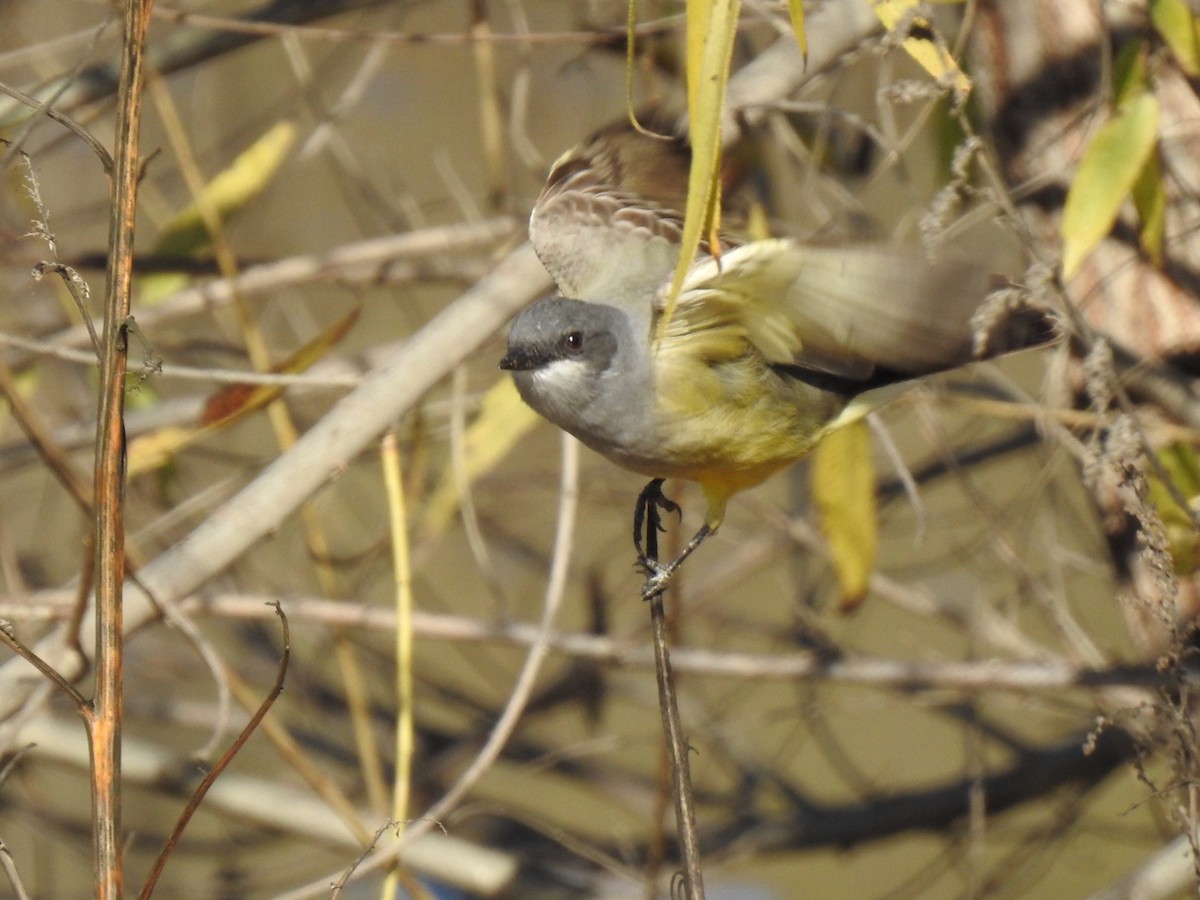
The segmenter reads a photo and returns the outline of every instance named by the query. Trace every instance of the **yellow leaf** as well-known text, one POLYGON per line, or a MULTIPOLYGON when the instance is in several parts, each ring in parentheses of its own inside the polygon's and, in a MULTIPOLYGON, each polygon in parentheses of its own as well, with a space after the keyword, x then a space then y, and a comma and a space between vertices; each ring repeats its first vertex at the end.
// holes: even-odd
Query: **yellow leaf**
POLYGON ((325 356, 329 350, 341 341, 357 321, 360 313, 359 308, 353 308, 331 326, 303 345, 283 360, 273 366, 271 371, 282 374, 293 374, 305 371, 325 356))
MULTIPOLYGON (((247 414, 263 408, 282 394, 283 386, 244 383, 231 385, 211 396, 206 405, 202 418, 203 425, 223 426, 247 414)), ((273 366, 271 371, 277 374, 292 374, 304 371, 321 358, 337 343, 341 340, 358 318, 359 310, 354 309, 331 327, 303 346, 283 361, 273 366)))
POLYGON ((1167 203, 1166 190, 1162 177, 1157 154, 1151 153, 1132 189, 1132 195, 1140 220, 1139 242, 1147 256, 1156 267, 1161 268, 1163 264, 1165 217, 1167 203))
POLYGON ((805 18, 802 0, 789 0, 789 12, 797 42, 802 53, 803 60, 807 63, 808 53, 805 18))
POLYGON ((1150 16, 1155 28, 1168 46, 1186 74, 1193 77, 1200 76, 1200 18, 1193 14, 1185 0, 1150 0, 1150 16))
POLYGON ((201 198, 195 199, 165 226, 156 244, 155 252, 166 255, 186 255, 209 245, 209 238, 199 203, 207 203, 223 218, 240 209, 263 190, 282 164, 295 138, 296 128, 289 122, 280 122, 271 128, 250 147, 237 156, 229 166, 210 181, 201 198))
POLYGON ((1112 104, 1115 109, 1121 109, 1127 102, 1140 96, 1148 90, 1148 50, 1146 42, 1140 39, 1134 39, 1127 42, 1117 54, 1113 62, 1113 95, 1112 104))
POLYGON ((877 524, 875 505, 875 478, 870 449, 869 429, 864 419, 856 419, 826 435, 817 446, 813 455, 812 480, 813 492, 822 530, 827 539, 841 591, 843 612, 853 610, 865 597, 876 554, 877 524))
MULTIPOLYGON (((911 34, 902 41, 905 51, 923 68, 939 82, 948 83, 959 97, 965 97, 971 89, 971 82, 943 45, 927 37, 911 34)), ((920 32, 929 32, 932 27, 926 18, 918 16, 913 17, 912 13, 920 4, 919 0, 872 0, 872 5, 877 16, 885 27, 893 32, 904 23, 908 23, 920 32)))
MULTIPOLYGON (((231 165, 211 180, 200 198, 195 198, 165 226, 154 247, 154 254, 165 257, 187 257, 195 255, 212 245, 202 212, 202 204, 210 206, 223 220, 242 208, 265 188, 284 162, 296 136, 295 126, 287 122, 280 122, 267 131, 250 147, 237 156, 231 165)), ((188 281, 188 276, 170 274, 143 277, 140 281, 139 304, 150 305, 184 287, 188 281)))
MULTIPOLYGON (((1193 522, 1191 511, 1181 507, 1151 467, 1149 474, 1149 499, 1158 513, 1164 527, 1176 574, 1183 576, 1189 575, 1200 569, 1200 537, 1193 522)), ((1159 460, 1178 493, 1195 507, 1200 494, 1200 463, 1193 448, 1185 444, 1177 443, 1165 447, 1156 452, 1159 460)))
POLYGON ((1084 257, 1110 231, 1122 204, 1131 192, 1156 145, 1159 116, 1159 103, 1151 94, 1142 94, 1132 99, 1098 130, 1085 152, 1065 202, 1062 224, 1064 247, 1063 277, 1068 280, 1076 273, 1084 257))
POLYGON ((703 76, 704 52, 709 25, 713 10, 708 0, 688 0, 686 7, 685 33, 686 51, 686 62, 685 81, 689 114, 697 107, 697 92, 703 76))
POLYGON ((745 234, 751 240, 755 241, 766 240, 772 237, 770 222, 766 208, 762 203, 756 201, 750 205, 747 215, 747 220, 744 227, 745 234))
POLYGON ((659 323, 657 337, 661 338, 671 317, 685 276, 694 261, 702 235, 709 230, 714 230, 719 219, 720 190, 721 124, 729 67, 741 0, 689 0, 687 7, 687 75, 689 130, 692 154, 680 256, 666 304, 666 310, 659 323))
MULTIPOLYGON (((491 470, 508 454, 521 438, 540 421, 536 413, 522 402, 510 377, 503 377, 484 394, 479 412, 467 430, 464 439, 465 476, 468 481, 474 481, 491 470)), ((434 537, 444 529, 457 510, 460 498, 456 473, 451 465, 447 464, 425 507, 421 532, 425 538, 434 537)))
POLYGON ((176 454, 194 441, 203 429, 193 427, 175 426, 168 426, 153 432, 137 436, 129 441, 127 449, 127 477, 131 480, 137 476, 160 468, 168 464, 176 454))

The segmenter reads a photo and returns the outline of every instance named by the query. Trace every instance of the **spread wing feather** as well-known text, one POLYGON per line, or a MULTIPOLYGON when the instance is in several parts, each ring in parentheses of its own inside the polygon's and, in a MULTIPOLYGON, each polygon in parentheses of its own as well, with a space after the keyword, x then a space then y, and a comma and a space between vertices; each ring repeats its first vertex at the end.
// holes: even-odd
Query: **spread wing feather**
MULTIPOLYGON (((849 378, 867 379, 878 366, 912 376, 951 367, 971 359, 971 318, 987 292, 990 280, 983 271, 960 261, 928 262, 917 248, 886 244, 807 245, 787 240, 763 240, 696 263, 686 280, 663 340, 696 339, 705 328, 716 328, 723 338, 713 344, 726 349, 733 334, 754 346, 769 362, 801 365, 849 378)), ((655 317, 661 316, 665 302, 665 289, 655 297, 655 317)))

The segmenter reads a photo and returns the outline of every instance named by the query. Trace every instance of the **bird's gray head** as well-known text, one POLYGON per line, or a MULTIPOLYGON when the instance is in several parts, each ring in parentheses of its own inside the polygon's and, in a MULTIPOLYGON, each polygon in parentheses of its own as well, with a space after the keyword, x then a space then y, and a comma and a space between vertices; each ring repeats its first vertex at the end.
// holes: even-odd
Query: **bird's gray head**
POLYGON ((522 396, 531 406, 549 417, 542 407, 550 396, 577 404, 587 403, 597 389, 600 376, 613 365, 618 350, 622 320, 621 312, 612 307, 557 297, 538 300, 523 310, 514 321, 509 331, 507 352, 499 366, 511 372, 522 396))
POLYGON ((638 366, 628 366, 624 359, 631 351, 632 334, 628 318, 621 310, 605 305, 555 297, 538 300, 522 311, 513 322, 508 337, 508 349, 499 366, 511 372, 519 392, 528 404, 547 419, 587 441, 587 435, 601 421, 619 411, 621 378, 634 374, 638 366))

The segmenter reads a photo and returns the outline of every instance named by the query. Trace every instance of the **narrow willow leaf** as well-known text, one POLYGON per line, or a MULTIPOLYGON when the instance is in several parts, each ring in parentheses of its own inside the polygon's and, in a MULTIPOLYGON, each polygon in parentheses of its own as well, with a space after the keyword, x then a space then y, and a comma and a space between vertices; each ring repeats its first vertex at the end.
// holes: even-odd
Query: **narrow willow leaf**
POLYGON ((712 4, 707 0, 688 0, 686 7, 686 68, 685 73, 689 115, 697 105, 697 92, 704 74, 704 53, 713 11, 712 4))
MULTIPOLYGON (((153 249, 154 254, 166 257, 188 257, 196 255, 211 246, 211 239, 201 211, 200 201, 213 208, 222 220, 243 208, 266 187, 285 161, 296 137, 296 127, 289 122, 280 122, 268 130, 250 147, 237 156, 229 166, 210 181, 200 198, 195 198, 164 227, 153 249)), ((151 305, 186 286, 189 280, 188 276, 168 274, 142 277, 139 281, 139 305, 151 305)))
MULTIPOLYGON (((225 425, 249 413, 262 408, 282 394, 283 387, 274 385, 247 384, 233 384, 211 396, 207 401, 201 422, 206 425, 225 425)), ((331 327, 308 342, 286 359, 272 367, 272 372, 279 374, 295 374, 306 370, 326 355, 345 335, 357 320, 359 309, 354 309, 331 327)))
POLYGON ((741 0, 692 0, 688 4, 688 63, 689 131, 692 148, 692 156, 680 256, 656 338, 661 338, 670 319, 685 276, 695 258, 702 237, 718 219, 721 146, 721 125, 729 68, 741 0))
POLYGON ((812 480, 813 494, 820 520, 820 525, 829 545, 833 564, 840 586, 843 611, 851 611, 864 599, 875 561, 878 527, 875 504, 875 477, 871 454, 869 428, 864 419, 857 419, 832 431, 821 440, 813 453, 812 480))
POLYGON ((1193 77, 1200 76, 1200 18, 1193 13, 1185 0, 1151 0, 1149 9, 1152 22, 1156 30, 1168 46, 1186 74, 1193 77))
POLYGON ((209 433, 202 428, 181 426, 167 426, 149 433, 132 438, 128 443, 127 452, 127 477, 131 480, 143 474, 168 466, 173 460, 176 454, 194 442, 200 435, 209 433))
POLYGON ((807 65, 808 51, 805 17, 802 0, 789 0, 789 12, 794 32, 805 63, 807 65))
POLYGON ((636 31, 638 19, 638 0, 629 0, 627 13, 626 34, 625 91, 626 112, 630 122, 637 126, 637 119, 634 98, 634 76, 636 61, 636 31))
POLYGON ((1162 268, 1163 263, 1167 200, 1165 187, 1157 154, 1151 153, 1132 189, 1132 196, 1140 220, 1139 243, 1146 255, 1157 268, 1162 268))
POLYGON ((1151 94, 1143 94, 1131 100, 1098 130, 1085 152, 1065 202, 1062 224, 1064 247, 1063 278, 1070 278, 1076 273, 1083 259, 1110 231, 1123 203, 1128 197, 1155 147, 1160 113, 1158 101, 1151 94))
MULTIPOLYGON (((910 36, 903 40, 903 47, 910 57, 940 83, 948 83, 959 97, 965 97, 970 91, 972 83, 943 45, 924 37, 910 36)), ((924 17, 909 18, 920 4, 919 0, 871 0, 874 11, 886 29, 893 33, 904 21, 928 29, 932 27, 924 17)))
POLYGON ((1140 39, 1132 39, 1123 46, 1114 59, 1112 80, 1113 84, 1113 97, 1112 104, 1115 109, 1121 109, 1127 102, 1140 96, 1148 91, 1148 48, 1146 42, 1140 39))
MULTIPOLYGON (((287 157, 296 135, 295 125, 281 121, 263 134, 254 144, 238 155, 228 167, 213 178, 205 188, 202 200, 211 206, 224 219, 244 206, 267 186, 287 157)), ((208 246, 210 241, 198 201, 194 199, 165 226, 156 243, 155 253, 171 256, 183 256, 208 246)))
MULTIPOLYGON (((1175 573, 1182 576, 1190 575, 1200 569, 1200 537, 1193 523, 1192 510, 1183 509, 1152 467, 1148 474, 1149 499, 1155 508, 1164 527, 1175 573)), ((1200 462, 1193 447, 1177 442, 1162 448, 1155 454, 1179 494, 1194 506, 1200 498, 1200 462)))

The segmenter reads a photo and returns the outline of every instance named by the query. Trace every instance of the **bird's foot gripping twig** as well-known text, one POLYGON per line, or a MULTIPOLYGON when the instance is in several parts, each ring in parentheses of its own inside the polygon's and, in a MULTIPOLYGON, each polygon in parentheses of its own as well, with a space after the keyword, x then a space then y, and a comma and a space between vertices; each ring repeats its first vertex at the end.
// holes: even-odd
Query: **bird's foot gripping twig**
POLYGON ((658 534, 665 531, 662 521, 660 511, 681 515, 681 509, 678 504, 666 497, 661 490, 664 479, 656 478, 649 482, 640 493, 635 506, 633 539, 638 556, 638 565, 649 575, 661 567, 658 561, 658 534))
POLYGON ((661 489, 664 479, 653 479, 640 493, 635 507, 634 520, 634 544, 638 554, 637 565, 647 577, 642 589, 643 600, 647 600, 664 591, 675 572, 683 562, 703 541, 712 531, 707 524, 703 525, 675 560, 667 564, 660 563, 658 559, 658 533, 665 530, 662 524, 660 511, 678 514, 682 513, 679 505, 663 495, 661 489))

